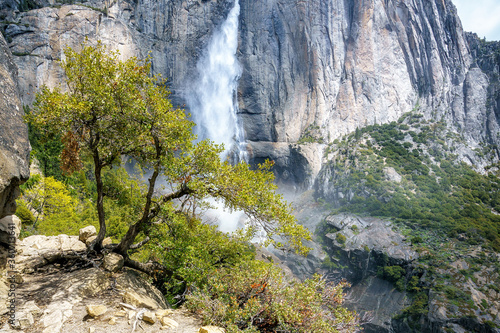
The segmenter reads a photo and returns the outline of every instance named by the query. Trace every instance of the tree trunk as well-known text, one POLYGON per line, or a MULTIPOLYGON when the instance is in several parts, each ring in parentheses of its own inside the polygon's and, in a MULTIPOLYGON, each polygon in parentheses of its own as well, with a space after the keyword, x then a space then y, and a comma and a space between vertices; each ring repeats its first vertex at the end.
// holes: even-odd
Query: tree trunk
MULTIPOLYGON (((143 227, 150 223, 152 219, 158 215, 160 206, 151 209, 151 199, 153 192, 154 187, 154 183, 158 174, 155 172, 150 180, 150 191, 148 192, 147 201, 144 212, 142 218, 128 229, 126 235, 122 239, 119 245, 113 251, 125 257, 129 257, 127 252, 130 248, 138 234, 139 234, 143 227)), ((177 199, 190 194, 194 192, 186 186, 182 185, 180 189, 176 191, 162 197, 160 204, 165 203, 172 200, 177 199)))
POLYGON ((104 195, 104 190, 102 178, 102 166, 97 152, 95 152, 94 157, 95 173, 97 192, 97 200, 96 205, 98 214, 99 226, 99 231, 97 237, 93 242, 89 248, 93 249, 99 253, 102 249, 102 242, 105 237, 106 231, 105 217, 104 208, 104 201, 103 203, 104 195))
POLYGON ((115 253, 121 254, 124 258, 128 258, 128 250, 130 247, 134 242, 141 229, 142 225, 142 219, 129 227, 126 234, 122 239, 118 245, 114 250, 115 253))
POLYGON ((120 254, 126 258, 129 256, 127 252, 132 244, 134 243, 135 239, 145 225, 151 220, 152 216, 150 216, 152 199, 156 183, 157 178, 159 174, 159 166, 157 166, 154 171, 149 181, 149 185, 148 192, 146 198, 146 203, 144 209, 143 214, 140 220, 128 228, 126 235, 122 239, 117 247, 114 251, 115 252, 120 254))

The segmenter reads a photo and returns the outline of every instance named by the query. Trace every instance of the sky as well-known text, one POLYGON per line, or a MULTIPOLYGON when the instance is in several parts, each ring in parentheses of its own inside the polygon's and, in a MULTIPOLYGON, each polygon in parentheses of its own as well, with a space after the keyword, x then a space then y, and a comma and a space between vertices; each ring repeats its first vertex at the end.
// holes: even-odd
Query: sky
POLYGON ((456 5, 461 22, 465 31, 469 31, 477 33, 480 38, 486 37, 487 41, 500 41, 500 0, 452 0, 455 5, 456 5))

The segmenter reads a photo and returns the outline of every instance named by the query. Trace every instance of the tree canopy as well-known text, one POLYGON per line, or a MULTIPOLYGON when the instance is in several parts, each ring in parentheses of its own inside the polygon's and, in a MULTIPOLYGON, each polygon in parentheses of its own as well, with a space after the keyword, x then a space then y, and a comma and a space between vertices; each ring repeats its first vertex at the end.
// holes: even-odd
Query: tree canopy
POLYGON ((108 51, 101 42, 92 46, 86 41, 79 52, 67 47, 61 65, 66 75, 66 86, 53 88, 43 87, 37 95, 33 111, 27 115, 37 158, 41 158, 45 176, 52 175, 63 182, 50 177, 37 176, 23 186, 23 221, 33 224, 32 229, 53 233, 70 230, 67 223, 99 225, 99 233, 89 248, 88 258, 110 250, 123 255, 126 265, 149 274, 171 304, 186 303, 191 310, 200 313, 205 323, 221 325, 229 332, 297 332, 354 332, 358 326, 357 316, 341 307, 343 285, 333 286, 317 276, 302 282, 285 276, 279 267, 256 259, 256 247, 249 242, 259 226, 267 232, 268 241, 278 247, 286 246, 304 255, 308 250, 302 242, 311 238, 306 228, 297 224, 290 206, 276 193, 271 160, 253 168, 245 163, 232 164, 219 158, 224 148, 206 140, 197 142, 192 132, 193 124, 183 110, 172 106, 164 81, 157 75, 151 75, 151 61, 132 58, 121 62, 117 51, 108 51), (218 231, 215 226, 203 223, 198 212, 215 200, 230 210, 241 210, 247 214, 249 228, 230 234, 218 231), (134 174, 126 171, 126 159, 133 161, 140 171, 134 174), (119 242, 103 248, 102 242, 106 235, 119 242), (58 205, 61 197, 75 209, 74 213, 58 205), (54 158, 59 153, 64 176, 58 172, 54 158), (38 225, 29 208, 35 207, 42 220, 38 225), (44 147, 53 147, 46 154, 39 152, 44 147), (90 204, 95 205, 95 212, 88 208, 90 204), (60 189, 55 194, 51 189, 60 189))
POLYGON ((266 162, 254 170, 246 163, 231 164, 218 158, 224 148, 206 140, 196 143, 192 130, 193 124, 183 110, 172 106, 164 80, 158 75, 151 75, 150 59, 142 60, 133 57, 121 62, 117 51, 110 51, 100 42, 93 46, 86 41, 78 52, 70 48, 65 49, 65 56, 61 64, 66 76, 66 86, 50 89, 44 86, 37 95, 33 112, 28 115, 29 122, 47 133, 59 135, 64 145, 61 156, 63 172, 70 173, 80 168, 82 159, 92 160, 97 193, 96 206, 100 229, 92 248, 100 251, 106 232, 106 217, 103 198, 107 195, 103 179, 103 171, 120 165, 124 155, 132 158, 145 170, 149 171, 145 188, 141 193, 141 214, 129 222, 128 230, 114 250, 128 258, 128 251, 139 236, 147 237, 151 227, 165 222, 166 215, 161 213, 167 205, 178 214, 192 213, 193 209, 206 205, 206 199, 213 198, 231 210, 243 210, 254 224, 261 226, 267 232, 270 242, 281 246, 277 239, 286 239, 289 246, 298 252, 305 253, 307 249, 302 240, 311 238, 308 231, 297 223, 291 212, 291 208, 275 191, 276 187, 273 183, 272 162, 266 162), (160 188, 160 179, 165 186, 160 188))

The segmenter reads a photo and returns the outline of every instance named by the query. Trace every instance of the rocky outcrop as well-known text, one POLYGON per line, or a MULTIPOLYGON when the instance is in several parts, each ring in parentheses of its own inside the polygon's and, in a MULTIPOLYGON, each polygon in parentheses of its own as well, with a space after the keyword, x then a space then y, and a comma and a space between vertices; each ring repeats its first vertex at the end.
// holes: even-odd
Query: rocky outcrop
POLYGON ((78 236, 61 235, 55 236, 33 235, 25 238, 16 245, 16 249, 18 253, 18 257, 16 259, 16 269, 21 272, 32 272, 43 266, 61 259, 64 255, 76 253, 82 254, 87 249, 85 244, 78 240, 78 236))
POLYGON ((356 310, 361 316, 365 332, 447 332, 451 330, 455 332, 475 331, 482 332, 496 332, 494 328, 498 323, 498 305, 500 295, 494 285, 499 277, 495 264, 499 255, 495 253, 489 253, 480 247, 473 247, 466 250, 455 250, 455 244, 444 242, 439 245, 445 249, 441 257, 426 247, 431 245, 426 242, 420 247, 418 237, 412 236, 412 243, 402 235, 402 229, 390 221, 369 217, 363 217, 346 214, 330 215, 325 218, 323 241, 328 256, 321 266, 327 273, 328 278, 335 281, 345 278, 353 285, 347 291, 345 304, 348 308, 356 310))
POLYGON ((409 274, 412 270, 412 264, 419 256, 406 241, 405 237, 393 230, 393 226, 391 222, 376 218, 362 217, 345 214, 326 216, 327 230, 332 231, 324 236, 328 254, 328 260, 323 264, 323 268, 327 269, 329 278, 336 281, 345 278, 353 285, 348 291, 346 299, 346 306, 357 311, 363 319, 365 332, 389 332, 391 328, 391 319, 410 304, 406 291, 396 289, 392 283, 377 276, 379 267, 392 266, 403 267, 409 274))
MULTIPOLYGON (((146 281, 141 274, 131 269, 124 268, 114 272, 109 272, 99 267, 101 260, 97 258, 93 261, 85 258, 82 252, 86 245, 75 236, 60 235, 51 237, 41 236, 29 236, 17 244, 15 291, 16 302, 15 315, 10 323, 2 319, 1 332, 35 331, 47 333, 68 332, 128 332, 132 331, 157 332, 161 330, 191 333, 199 332, 201 321, 183 309, 170 310, 160 291, 146 281)), ((0 315, 5 315, 8 310, 3 304, 8 298, 2 296, 0 307, 0 315)), ((4 290, 3 279, 0 279, 0 293, 4 290)), ((13 279, 8 285, 14 284, 13 279)))
POLYGON ((23 108, 19 97, 17 81, 17 70, 6 42, 2 35, 0 38, 0 144, 0 219, 15 212, 16 208, 15 200, 19 194, 19 185, 26 181, 29 176, 29 152, 30 148, 28 140, 27 126, 23 122, 23 108))

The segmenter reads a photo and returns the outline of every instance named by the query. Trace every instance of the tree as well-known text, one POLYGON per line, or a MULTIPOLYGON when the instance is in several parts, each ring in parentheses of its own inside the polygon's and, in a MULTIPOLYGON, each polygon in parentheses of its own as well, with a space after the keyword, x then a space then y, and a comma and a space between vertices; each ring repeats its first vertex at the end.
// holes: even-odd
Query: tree
POLYGON ((85 42, 79 53, 70 48, 65 49, 65 59, 61 63, 67 78, 65 91, 59 87, 52 89, 43 87, 37 95, 33 112, 28 115, 29 122, 48 133, 60 135, 65 146, 61 155, 63 171, 69 173, 79 169, 81 157, 92 159, 97 192, 96 205, 99 223, 99 233, 91 248, 100 252, 106 232, 106 217, 103 198, 107 195, 102 176, 104 171, 121 163, 121 157, 130 156, 145 170, 149 170, 146 189, 142 194, 142 213, 138 219, 130 222, 128 230, 119 243, 113 250, 124 256, 127 265, 149 273, 163 268, 157 263, 150 262, 146 264, 134 261, 129 256, 129 249, 137 247, 136 241, 139 235, 144 235, 141 244, 147 242, 151 229, 164 224, 176 214, 191 214, 210 197, 222 202, 226 208, 243 210, 253 222, 267 231, 270 242, 278 246, 283 245, 277 240, 283 238, 297 252, 306 253, 307 249, 302 243, 303 239, 311 239, 308 231, 297 223, 291 212, 291 207, 273 191, 277 188, 273 183, 272 162, 266 162, 253 171, 245 162, 233 165, 218 158, 224 148, 206 140, 194 144, 193 125, 183 110, 172 107, 164 81, 158 75, 150 76, 151 66, 148 59, 143 61, 136 58, 120 61, 118 51, 109 52, 100 41, 94 47, 85 42), (168 189, 160 189, 158 185, 160 179, 167 184, 168 189))
POLYGON ((40 177, 38 181, 30 188, 25 191, 23 195, 25 206, 36 213, 36 218, 33 222, 33 228, 35 228, 42 215, 44 219, 51 219, 57 216, 70 216, 74 211, 76 207, 76 201, 70 194, 65 184, 51 177, 40 177))

